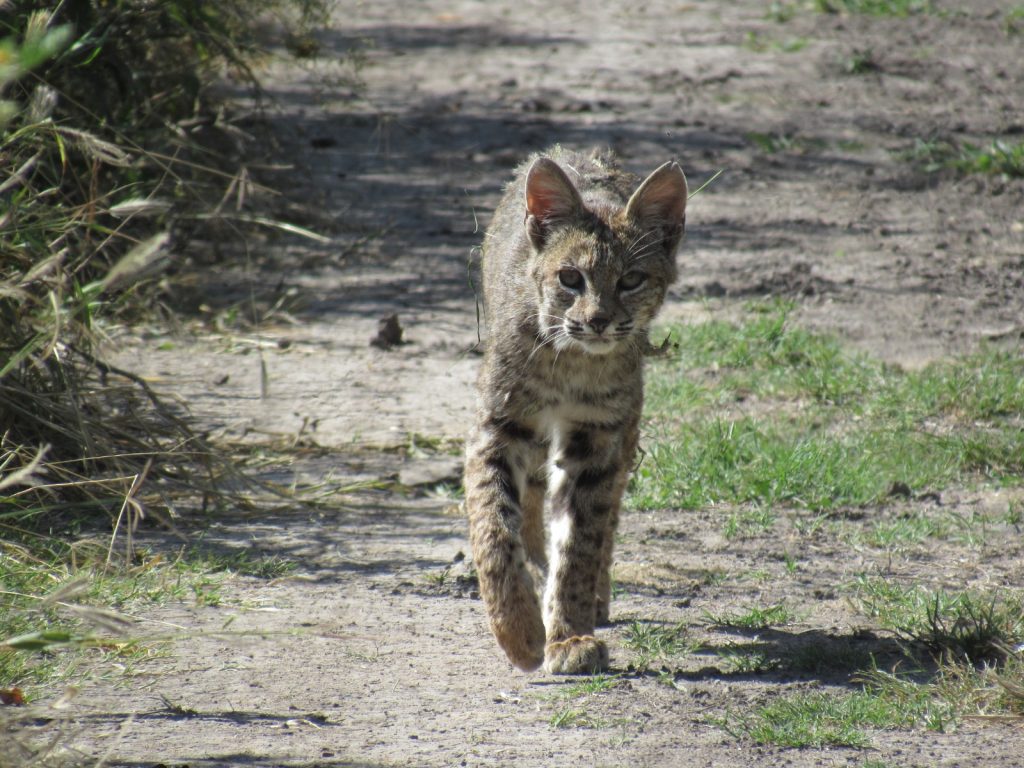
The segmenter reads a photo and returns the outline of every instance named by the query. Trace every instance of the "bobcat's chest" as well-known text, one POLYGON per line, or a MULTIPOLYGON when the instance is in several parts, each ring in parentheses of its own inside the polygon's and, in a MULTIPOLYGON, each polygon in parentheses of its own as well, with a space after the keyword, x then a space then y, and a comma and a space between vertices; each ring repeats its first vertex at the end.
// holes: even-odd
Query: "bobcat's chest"
POLYGON ((585 358, 581 360, 553 361, 552 365, 540 364, 521 380, 521 385, 510 390, 508 397, 537 432, 549 435, 564 426, 584 423, 609 424, 620 421, 625 413, 637 411, 642 403, 642 380, 639 366, 633 359, 585 358))

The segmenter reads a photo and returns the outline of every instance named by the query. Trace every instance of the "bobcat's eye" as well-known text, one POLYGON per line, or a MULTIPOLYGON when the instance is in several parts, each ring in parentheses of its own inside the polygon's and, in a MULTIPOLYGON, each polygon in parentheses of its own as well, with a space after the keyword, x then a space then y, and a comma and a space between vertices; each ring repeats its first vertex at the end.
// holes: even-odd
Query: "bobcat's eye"
POLYGON ((582 274, 577 270, 573 268, 563 268, 558 273, 558 279, 562 286, 571 290, 580 290, 584 284, 584 279, 582 274))
POLYGON ((636 289, 646 281, 647 276, 644 272, 637 270, 633 270, 624 274, 618 281, 618 288, 623 291, 628 291, 636 289))

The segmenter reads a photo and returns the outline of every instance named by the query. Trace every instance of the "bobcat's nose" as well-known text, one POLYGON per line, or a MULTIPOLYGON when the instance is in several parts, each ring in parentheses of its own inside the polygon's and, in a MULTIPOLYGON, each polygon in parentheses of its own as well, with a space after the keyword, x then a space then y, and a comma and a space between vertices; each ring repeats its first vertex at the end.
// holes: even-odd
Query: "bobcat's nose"
POLYGON ((590 319, 588 323, 598 335, 603 333, 610 323, 610 318, 602 316, 597 316, 590 319))

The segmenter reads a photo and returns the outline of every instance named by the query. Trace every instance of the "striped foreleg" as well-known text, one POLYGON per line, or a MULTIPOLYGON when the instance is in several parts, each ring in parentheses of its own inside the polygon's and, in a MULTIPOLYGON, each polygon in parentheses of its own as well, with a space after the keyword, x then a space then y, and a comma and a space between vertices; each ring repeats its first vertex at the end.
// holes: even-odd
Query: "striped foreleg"
MULTIPOLYGON (((543 661, 545 634, 536 589, 527 565, 528 555, 524 540, 524 502, 532 502, 524 478, 517 480, 522 471, 515 467, 517 452, 522 453, 522 446, 492 438, 482 429, 468 447, 465 476, 466 500, 469 519, 471 544, 482 596, 488 613, 491 628, 499 644, 514 665, 526 671, 535 670, 543 661)), ((527 542, 534 548, 536 519, 530 519, 527 542)))

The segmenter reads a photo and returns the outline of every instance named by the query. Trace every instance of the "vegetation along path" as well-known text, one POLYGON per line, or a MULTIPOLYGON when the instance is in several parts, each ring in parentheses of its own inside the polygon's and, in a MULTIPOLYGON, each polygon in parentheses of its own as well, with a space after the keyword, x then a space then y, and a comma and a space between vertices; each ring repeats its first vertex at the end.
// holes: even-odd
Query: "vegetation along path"
POLYGON ((181 399, 212 443, 242 454, 264 486, 243 505, 180 512, 173 529, 146 522, 136 532, 139 580, 160 572, 159 601, 136 594, 122 604, 138 643, 112 651, 123 671, 92 673, 88 654, 75 674, 37 689, 28 736, 59 732, 64 755, 112 766, 767 766, 1024 766, 1024 69, 1024 8, 1009 1, 883 0, 598 3, 461 1, 365 4, 338 0, 329 23, 293 44, 318 52, 319 69, 280 56, 259 65, 270 142, 250 161, 261 184, 283 193, 262 203, 294 227, 196 244, 221 251, 197 284, 175 288, 188 306, 174 330, 111 330, 115 363, 181 399), (512 670, 486 629, 460 507, 460 443, 470 421, 479 334, 470 266, 502 186, 526 155, 554 144, 611 148, 638 174, 677 158, 695 190, 676 284, 659 330, 676 346, 649 365, 642 461, 631 484, 617 547, 609 674, 561 679, 512 670))

